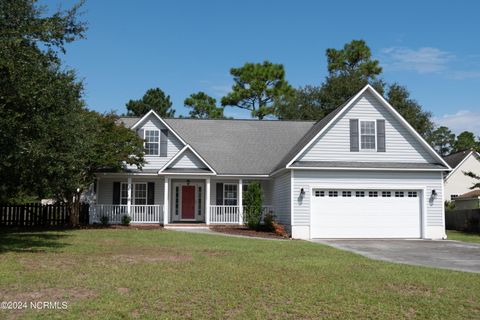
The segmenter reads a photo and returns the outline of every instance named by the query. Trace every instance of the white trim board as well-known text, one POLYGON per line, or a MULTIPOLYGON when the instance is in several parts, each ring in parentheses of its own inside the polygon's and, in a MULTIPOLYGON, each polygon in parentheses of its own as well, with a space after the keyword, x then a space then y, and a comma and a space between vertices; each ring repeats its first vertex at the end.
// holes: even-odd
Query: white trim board
MULTIPOLYGON (((191 146, 187 144, 173 157, 158 171, 158 174, 164 173, 164 171, 187 150, 190 150, 213 174, 216 174, 215 170, 194 150, 191 146)), ((170 173, 165 173, 168 174, 172 174, 170 173)), ((202 173, 200 174, 204 174, 206 173, 202 173)))
POLYGON ((445 161, 418 133, 377 91, 368 83, 364 88, 359 91, 328 123, 294 156, 291 161, 287 162, 286 168, 291 168, 292 163, 296 161, 320 136, 324 132, 331 127, 331 126, 338 118, 342 116, 351 105, 356 102, 361 95, 367 90, 371 92, 382 104, 385 108, 393 114, 414 136, 435 159, 439 160, 439 162, 446 166, 447 169, 442 170, 445 171, 449 171, 453 169, 445 161))

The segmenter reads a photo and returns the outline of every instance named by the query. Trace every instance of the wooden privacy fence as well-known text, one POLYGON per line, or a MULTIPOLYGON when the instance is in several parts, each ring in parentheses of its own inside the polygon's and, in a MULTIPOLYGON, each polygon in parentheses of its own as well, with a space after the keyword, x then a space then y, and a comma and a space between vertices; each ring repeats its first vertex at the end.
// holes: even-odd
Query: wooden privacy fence
MULTIPOLYGON (((35 226, 65 226, 69 224, 70 214, 67 206, 63 204, 43 205, 36 203, 31 204, 19 205, 12 205, 0 204, 0 226, 24 227, 35 226)), ((89 204, 80 204, 80 224, 88 224, 89 208, 89 204)))

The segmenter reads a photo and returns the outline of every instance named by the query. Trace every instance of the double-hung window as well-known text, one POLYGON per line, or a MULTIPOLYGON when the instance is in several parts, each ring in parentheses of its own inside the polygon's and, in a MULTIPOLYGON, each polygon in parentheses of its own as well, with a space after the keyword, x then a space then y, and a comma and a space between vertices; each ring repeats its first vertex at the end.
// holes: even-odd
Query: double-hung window
POLYGON ((159 147, 160 141, 159 134, 159 130, 145 130, 145 154, 148 155, 159 155, 159 147))
POLYGON ((375 126, 376 122, 374 121, 360 121, 360 149, 363 150, 375 150, 376 148, 376 140, 375 142, 376 136, 375 126))
POLYGON ((147 203, 147 184, 145 183, 136 183, 134 186, 134 204, 137 205, 146 205, 147 203))
POLYGON ((236 206, 238 203, 237 188, 237 184, 229 184, 225 183, 224 186, 224 205, 231 205, 236 206))

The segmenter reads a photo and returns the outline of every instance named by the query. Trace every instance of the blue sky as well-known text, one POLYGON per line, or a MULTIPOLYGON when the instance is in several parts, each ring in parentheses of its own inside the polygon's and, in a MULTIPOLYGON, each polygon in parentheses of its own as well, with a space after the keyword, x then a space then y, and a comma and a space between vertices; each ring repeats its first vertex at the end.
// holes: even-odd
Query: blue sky
MULTIPOLYGON (((125 103, 130 99, 139 99, 148 88, 159 87, 170 95, 178 114, 188 114, 182 102, 191 92, 205 91, 219 100, 233 84, 228 69, 250 62, 271 61, 285 65, 287 79, 293 86, 319 85, 326 76, 325 49, 339 48, 353 39, 365 39, 384 69, 383 77, 389 82, 397 82, 408 87, 413 97, 427 110, 433 112, 436 123, 450 127, 457 133, 465 129, 480 135, 480 21, 478 17, 480 2, 474 1, 252 1, 149 1, 145 0, 127 1, 86 0, 83 17, 88 23, 87 39, 68 45, 64 62, 76 70, 86 85, 85 99, 89 108, 99 111, 115 110, 125 113, 125 103)), ((39 2, 52 7, 68 7, 76 1, 43 0, 39 2)), ((225 114, 236 117, 249 117, 249 113, 228 107, 225 114)))

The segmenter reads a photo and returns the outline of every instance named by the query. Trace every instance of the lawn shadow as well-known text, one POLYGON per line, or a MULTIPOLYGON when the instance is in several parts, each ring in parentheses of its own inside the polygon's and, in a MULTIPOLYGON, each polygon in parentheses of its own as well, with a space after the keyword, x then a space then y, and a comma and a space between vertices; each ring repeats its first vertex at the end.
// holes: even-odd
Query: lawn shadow
POLYGON ((62 230, 56 230, 55 233, 48 232, 48 230, 37 230, 33 231, 13 229, 6 229, 0 228, 0 254, 11 252, 25 252, 36 253, 55 250, 62 248, 68 245, 65 241, 61 241, 71 236, 62 230))

